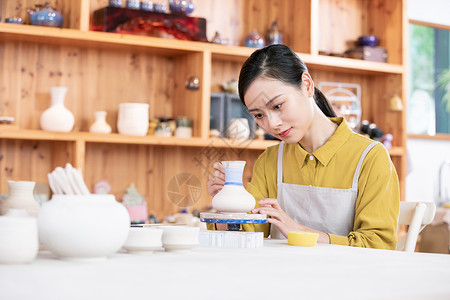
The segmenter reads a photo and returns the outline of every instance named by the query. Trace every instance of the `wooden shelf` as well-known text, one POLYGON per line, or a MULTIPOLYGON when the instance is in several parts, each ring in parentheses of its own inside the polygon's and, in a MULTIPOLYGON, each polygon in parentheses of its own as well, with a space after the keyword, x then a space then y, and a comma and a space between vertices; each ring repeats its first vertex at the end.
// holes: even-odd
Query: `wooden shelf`
POLYGON ((272 145, 276 145, 279 141, 267 140, 247 140, 243 141, 221 138, 202 139, 194 137, 190 138, 165 137, 149 136, 129 136, 116 133, 106 134, 97 134, 86 132, 72 132, 66 133, 50 132, 39 130, 14 130, 2 129, 0 132, 0 138, 9 139, 57 141, 96 143, 126 144, 143 145, 171 146, 194 147, 204 147, 237 148, 242 148, 254 150, 263 150, 272 145))
MULTIPOLYGON (((13 40, 27 42, 61 45, 83 46, 104 48, 113 46, 117 48, 140 50, 155 54, 169 56, 186 54, 190 52, 210 52, 213 59, 242 62, 256 49, 246 47, 236 46, 227 46, 208 43, 177 40, 124 34, 110 33, 91 31, 85 31, 37 26, 0 23, 0 37, 4 40, 13 40)), ((301 59, 311 68, 325 70, 339 70, 339 72, 348 72, 364 74, 380 73, 395 74, 402 74, 404 70, 403 66, 392 64, 375 62, 346 58, 298 53, 301 59)))
MULTIPOLYGON (((190 138, 165 137, 149 136, 129 136, 116 133, 106 134, 97 134, 86 132, 72 132, 66 133, 50 132, 39 130, 14 130, 2 129, 0 126, 0 138, 9 139, 57 141, 96 143, 124 144, 141 145, 169 146, 192 147, 213 147, 239 149, 262 150, 279 143, 279 141, 273 140, 255 140, 253 139, 241 141, 224 138, 219 138, 203 139, 194 137, 190 138)), ((390 156, 401 156, 405 154, 404 148, 398 147, 394 147, 389 150, 390 156)))

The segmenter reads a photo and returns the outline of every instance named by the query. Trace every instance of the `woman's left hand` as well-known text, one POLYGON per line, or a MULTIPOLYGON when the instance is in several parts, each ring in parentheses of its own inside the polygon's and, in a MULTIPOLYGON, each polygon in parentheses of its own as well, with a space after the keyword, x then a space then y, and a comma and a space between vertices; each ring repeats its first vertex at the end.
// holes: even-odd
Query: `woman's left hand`
POLYGON ((252 210, 252 213, 266 214, 272 218, 268 218, 268 222, 276 226, 283 235, 287 237, 289 231, 301 231, 305 229, 305 227, 297 223, 289 216, 282 210, 277 200, 272 198, 266 198, 258 201, 261 207, 257 207, 252 210))

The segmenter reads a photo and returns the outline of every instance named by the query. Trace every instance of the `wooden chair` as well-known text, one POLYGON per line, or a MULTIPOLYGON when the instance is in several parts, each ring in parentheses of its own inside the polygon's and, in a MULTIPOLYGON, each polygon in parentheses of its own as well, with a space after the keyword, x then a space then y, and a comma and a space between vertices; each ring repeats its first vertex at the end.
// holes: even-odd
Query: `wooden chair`
POLYGON ((409 225, 408 230, 405 236, 400 239, 397 244, 396 250, 403 250, 407 252, 414 252, 417 241, 418 236, 420 232, 424 227, 432 222, 434 218, 436 210, 436 205, 432 202, 400 202, 400 207, 398 225, 409 225))

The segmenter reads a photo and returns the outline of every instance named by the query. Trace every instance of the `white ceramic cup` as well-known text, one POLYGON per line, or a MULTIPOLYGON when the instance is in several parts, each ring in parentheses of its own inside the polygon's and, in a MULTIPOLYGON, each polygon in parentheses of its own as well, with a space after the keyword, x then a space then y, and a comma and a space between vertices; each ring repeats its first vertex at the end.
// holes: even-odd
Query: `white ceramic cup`
POLYGON ((156 250, 162 248, 162 241, 163 229, 159 228, 147 227, 130 227, 128 237, 123 247, 125 249, 129 252, 139 254, 151 253, 156 250))
POLYGON ((119 133, 127 135, 141 136, 145 136, 147 134, 149 125, 149 104, 145 103, 120 103, 119 106, 118 123, 117 125, 119 133))
POLYGON ((199 227, 186 226, 176 225, 163 225, 157 227, 163 229, 162 243, 166 251, 186 251, 198 245, 199 243, 199 227))
POLYGON ((6 215, 0 217, 0 263, 7 264, 24 264, 32 262, 37 255, 39 247, 37 222, 35 218, 28 215, 25 210, 10 209, 6 215))

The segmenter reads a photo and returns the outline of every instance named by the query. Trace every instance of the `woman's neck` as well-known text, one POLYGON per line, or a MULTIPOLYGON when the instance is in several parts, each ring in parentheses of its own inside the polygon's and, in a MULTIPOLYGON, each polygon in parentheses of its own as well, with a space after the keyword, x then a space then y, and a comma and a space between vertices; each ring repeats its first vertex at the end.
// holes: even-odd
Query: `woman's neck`
POLYGON ((316 106, 315 107, 314 116, 309 129, 303 138, 299 142, 302 147, 309 153, 312 153, 325 144, 328 140, 334 133, 337 129, 338 125, 334 123, 324 115, 322 111, 316 106))

